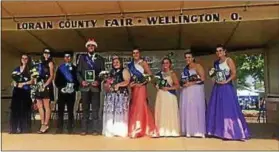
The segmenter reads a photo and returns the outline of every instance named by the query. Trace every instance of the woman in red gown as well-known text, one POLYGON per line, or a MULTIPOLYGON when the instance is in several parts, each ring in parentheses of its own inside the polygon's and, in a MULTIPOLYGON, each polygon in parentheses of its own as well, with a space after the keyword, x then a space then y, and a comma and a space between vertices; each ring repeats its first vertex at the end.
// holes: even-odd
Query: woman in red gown
POLYGON ((129 116, 129 123, 128 127, 129 137, 134 138, 145 136, 145 135, 151 137, 158 137, 158 131, 155 125, 154 119, 152 114, 148 106, 147 101, 147 92, 146 83, 143 78, 145 73, 146 74, 152 74, 147 62, 142 59, 141 58, 139 49, 134 49, 133 52, 133 60, 128 65, 129 70, 131 74, 131 77, 132 81, 130 85, 132 90, 132 92, 129 116))

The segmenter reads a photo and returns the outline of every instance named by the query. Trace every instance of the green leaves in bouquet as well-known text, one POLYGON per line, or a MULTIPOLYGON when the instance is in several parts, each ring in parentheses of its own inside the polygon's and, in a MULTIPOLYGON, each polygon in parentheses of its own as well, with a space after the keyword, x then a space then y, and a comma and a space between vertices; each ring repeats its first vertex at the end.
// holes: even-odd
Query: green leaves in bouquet
POLYGON ((218 71, 214 68, 211 68, 208 73, 211 78, 215 77, 217 72, 218 71))
POLYGON ((12 73, 12 77, 13 81, 18 82, 23 82, 24 80, 24 78, 22 74, 16 71, 12 73))
POLYGON ((38 61, 32 60, 32 67, 30 71, 31 75, 31 77, 35 79, 38 78, 39 78, 39 65, 41 62, 39 59, 38 61))
POLYGON ((168 84, 167 81, 168 80, 162 79, 158 76, 155 76, 152 81, 152 83, 154 83, 156 85, 160 88, 167 87, 168 84))

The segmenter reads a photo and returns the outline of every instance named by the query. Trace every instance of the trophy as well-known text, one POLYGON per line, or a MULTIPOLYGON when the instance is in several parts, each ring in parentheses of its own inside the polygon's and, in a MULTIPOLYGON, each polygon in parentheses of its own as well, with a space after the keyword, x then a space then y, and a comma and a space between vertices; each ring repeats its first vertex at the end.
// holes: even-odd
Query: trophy
POLYGON ((61 91, 63 93, 73 93, 74 91, 74 83, 67 83, 66 87, 62 88, 61 91))
POLYGON ((220 70, 219 69, 216 73, 215 77, 217 82, 221 82, 226 80, 226 76, 224 71, 220 70))

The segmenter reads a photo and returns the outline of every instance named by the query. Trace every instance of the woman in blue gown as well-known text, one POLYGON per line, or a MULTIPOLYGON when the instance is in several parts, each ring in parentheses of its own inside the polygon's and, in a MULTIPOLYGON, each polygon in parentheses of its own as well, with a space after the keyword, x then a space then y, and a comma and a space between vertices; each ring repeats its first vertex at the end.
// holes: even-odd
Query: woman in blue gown
POLYGON ((234 61, 230 58, 226 56, 226 51, 223 45, 218 45, 216 49, 216 54, 219 59, 214 62, 214 67, 217 71, 215 78, 215 83, 212 92, 208 108, 207 115, 207 134, 213 136, 228 140, 244 140, 249 139, 250 135, 248 127, 239 105, 236 90, 231 81, 236 79, 236 69, 234 61))

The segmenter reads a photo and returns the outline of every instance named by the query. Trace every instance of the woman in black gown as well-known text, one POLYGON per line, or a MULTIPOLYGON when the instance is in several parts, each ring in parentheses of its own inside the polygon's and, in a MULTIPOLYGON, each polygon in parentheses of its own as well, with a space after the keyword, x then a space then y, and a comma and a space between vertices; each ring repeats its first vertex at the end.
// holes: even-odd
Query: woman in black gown
POLYGON ((51 111, 50 102, 54 100, 53 82, 54 76, 54 63, 51 56, 50 55, 50 50, 48 49, 44 49, 43 55, 41 60, 42 62, 40 68, 41 66, 41 70, 39 70, 39 75, 38 81, 42 81, 44 90, 42 91, 37 91, 35 95, 36 100, 37 104, 37 107, 39 111, 41 120, 41 126, 39 131, 37 132, 40 133, 45 133, 48 131, 49 127, 49 122, 51 114, 51 111))
POLYGON ((10 131, 8 131, 12 134, 17 133, 27 133, 31 132, 31 112, 32 102, 30 94, 31 87, 30 86, 32 82, 30 72, 31 62, 31 58, 29 57, 25 54, 22 54, 20 62, 20 66, 15 69, 12 74, 14 88, 13 89, 12 99, 10 109, 11 110, 10 117, 10 131))

